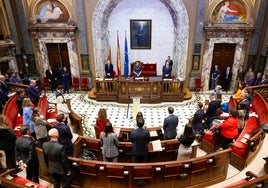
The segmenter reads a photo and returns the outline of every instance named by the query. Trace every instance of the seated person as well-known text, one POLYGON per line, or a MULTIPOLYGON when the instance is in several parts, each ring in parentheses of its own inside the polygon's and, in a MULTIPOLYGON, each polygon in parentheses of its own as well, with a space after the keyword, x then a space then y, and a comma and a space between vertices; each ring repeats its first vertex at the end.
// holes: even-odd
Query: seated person
POLYGON ((142 67, 139 61, 136 61, 133 67, 133 72, 134 78, 137 77, 141 77, 142 75, 142 67))
POLYGON ((237 102, 240 102, 241 100, 241 96, 243 92, 243 90, 245 87, 245 83, 243 82, 239 82, 238 89, 233 97, 237 102))
POLYGON ((216 128, 220 128, 220 146, 222 149, 226 149, 228 148, 230 143, 232 143, 234 139, 238 137, 238 119, 239 115, 237 110, 230 110, 230 115, 223 123, 219 125, 215 125, 216 128))
POLYGON ((105 65, 105 77, 108 78, 112 78, 113 76, 113 65, 110 60, 111 59, 107 59, 107 63, 105 65))
POLYGON ((172 68, 169 64, 169 62, 170 61, 166 60, 165 64, 162 69, 162 78, 165 79, 170 79, 171 77, 172 68))

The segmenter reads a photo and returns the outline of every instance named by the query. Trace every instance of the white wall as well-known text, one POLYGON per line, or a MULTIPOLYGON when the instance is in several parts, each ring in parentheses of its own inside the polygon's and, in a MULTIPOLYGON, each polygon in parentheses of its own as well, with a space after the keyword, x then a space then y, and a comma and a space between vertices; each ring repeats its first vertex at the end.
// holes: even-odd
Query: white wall
MULTIPOLYGON (((121 71, 123 75, 124 56, 124 52, 125 30, 127 35, 129 58, 129 63, 139 60, 145 63, 157 63, 157 74, 160 75, 162 74, 162 67, 168 55, 172 57, 174 37, 174 28, 171 16, 164 4, 157 0, 122 0, 113 11, 108 22, 109 35, 112 55, 112 60, 113 64, 116 64, 117 37, 117 31, 119 32, 119 36, 120 44, 122 69, 121 71), (130 49, 130 19, 148 19, 152 20, 151 49, 130 49)), ((117 70, 115 67, 115 71, 117 70)))

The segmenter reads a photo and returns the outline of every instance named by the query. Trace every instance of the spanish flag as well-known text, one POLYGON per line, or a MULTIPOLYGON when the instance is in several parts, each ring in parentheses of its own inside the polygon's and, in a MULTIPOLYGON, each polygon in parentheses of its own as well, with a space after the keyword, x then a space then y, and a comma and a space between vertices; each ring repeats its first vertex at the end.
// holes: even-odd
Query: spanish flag
POLYGON ((120 46, 119 41, 118 30, 117 33, 117 69, 118 77, 121 77, 121 61, 120 50, 120 46))

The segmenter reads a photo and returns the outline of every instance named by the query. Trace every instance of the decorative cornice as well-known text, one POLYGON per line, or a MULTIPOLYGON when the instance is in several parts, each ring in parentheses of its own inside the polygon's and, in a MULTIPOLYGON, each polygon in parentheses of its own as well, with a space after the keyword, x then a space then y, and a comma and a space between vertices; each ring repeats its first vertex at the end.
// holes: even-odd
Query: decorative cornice
POLYGON ((52 23, 48 24, 39 24, 29 25, 28 29, 31 31, 52 31, 63 32, 61 31, 66 32, 66 31, 68 32, 75 31, 77 28, 76 24, 73 22, 72 24, 64 23, 50 24, 52 23))

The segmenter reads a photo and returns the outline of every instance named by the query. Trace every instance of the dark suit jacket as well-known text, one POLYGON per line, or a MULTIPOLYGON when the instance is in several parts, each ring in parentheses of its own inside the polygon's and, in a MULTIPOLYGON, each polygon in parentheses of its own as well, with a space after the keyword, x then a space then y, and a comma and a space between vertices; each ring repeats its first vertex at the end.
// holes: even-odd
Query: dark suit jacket
POLYGON ((30 85, 29 87, 28 85, 28 95, 30 99, 33 104, 38 104, 39 98, 40 100, 40 95, 41 95, 39 91, 36 87, 30 85))
POLYGON ((105 65, 105 71, 106 77, 109 77, 107 78, 111 77, 110 78, 113 77, 113 64, 110 64, 110 67, 107 62, 105 65), (110 75, 108 75, 109 72, 110 75))
POLYGON ((168 68, 165 66, 163 66, 162 71, 162 77, 165 78, 171 78, 172 67, 170 65, 168 68))
POLYGON ((192 120, 193 129, 195 133, 199 132, 202 128, 202 121, 204 118, 205 114, 203 110, 202 109, 198 109, 195 113, 192 120))
POLYGON ((217 110, 220 106, 220 102, 216 100, 213 100, 209 103, 208 108, 206 112, 206 117, 214 118, 216 116, 217 112, 217 110))
POLYGON ((148 151, 148 144, 150 140, 150 136, 149 131, 142 128, 138 128, 136 129, 131 131, 130 139, 132 143, 132 151, 133 155, 139 156, 143 156, 147 155, 148 151))
POLYGON ((54 129, 55 128, 58 130, 59 134, 58 142, 63 145, 66 150, 67 154, 68 155, 72 155, 73 148, 71 140, 72 140, 72 134, 70 129, 67 125, 58 123, 59 124, 54 125, 54 129))
POLYGON ((51 70, 52 72, 52 74, 49 70, 45 70, 47 71, 44 73, 46 73, 46 77, 51 81, 49 82, 55 82, 55 81, 57 77, 57 75, 55 71, 51 70))
POLYGON ((179 117, 173 114, 170 114, 169 116, 164 119, 164 123, 163 127, 164 131, 164 139, 172 139, 176 137, 177 136, 177 132, 176 127, 177 127, 179 122, 178 118, 179 117))
POLYGON ((49 170, 49 173, 52 174, 66 175, 70 170, 69 162, 64 148, 58 141, 48 141, 50 142, 45 142, 43 145, 43 151, 44 159, 49 170))
POLYGON ((226 81, 227 80, 229 83, 231 80, 232 76, 232 72, 230 69, 227 79, 226 78, 226 73, 227 73, 226 69, 223 75, 223 80, 226 81))
POLYGON ((38 165, 39 163, 36 150, 35 149, 35 144, 33 140, 28 136, 21 136, 16 140, 16 144, 15 148, 17 160, 18 161, 22 160, 28 167, 28 168, 31 167, 38 165))
POLYGON ((8 128, 1 128, 0 131, 0 150, 9 151, 14 150, 15 144, 15 142, 17 138, 15 133, 12 129, 8 128))

